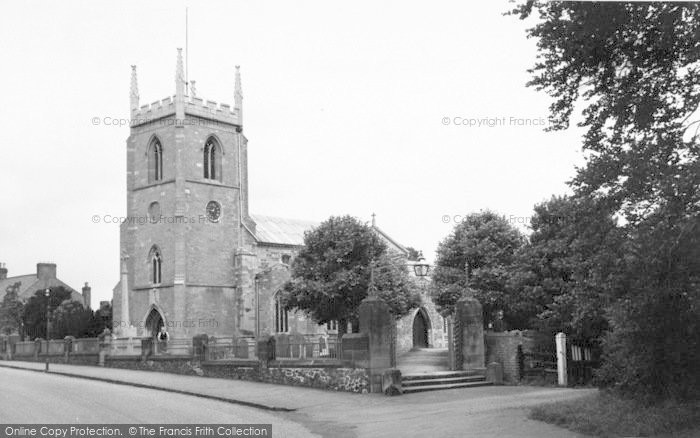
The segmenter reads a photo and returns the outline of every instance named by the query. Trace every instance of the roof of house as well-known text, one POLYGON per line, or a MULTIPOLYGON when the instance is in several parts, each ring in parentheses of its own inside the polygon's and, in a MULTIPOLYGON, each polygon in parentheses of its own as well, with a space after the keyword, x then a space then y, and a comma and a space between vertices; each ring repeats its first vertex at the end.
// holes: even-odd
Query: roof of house
POLYGON ((303 246, 304 232, 310 230, 319 225, 319 223, 313 221, 282 218, 254 214, 250 216, 256 224, 255 231, 255 236, 258 241, 262 243, 299 246, 303 246))
POLYGON ((72 292, 72 299, 82 302, 82 294, 77 291, 65 283, 58 279, 54 278, 47 280, 40 280, 35 273, 26 275, 15 276, 0 280, 0 300, 4 297, 7 291, 7 288, 18 282, 21 283, 18 296, 22 300, 26 300, 35 294, 37 290, 48 288, 62 287, 72 292))
POLYGON ((0 296, 4 297, 5 294, 8 287, 18 282, 21 283, 20 287, 19 296, 23 298, 26 291, 31 289, 31 287, 37 280, 36 274, 32 274, 30 275, 23 275, 11 277, 4 279, 0 279, 0 296))

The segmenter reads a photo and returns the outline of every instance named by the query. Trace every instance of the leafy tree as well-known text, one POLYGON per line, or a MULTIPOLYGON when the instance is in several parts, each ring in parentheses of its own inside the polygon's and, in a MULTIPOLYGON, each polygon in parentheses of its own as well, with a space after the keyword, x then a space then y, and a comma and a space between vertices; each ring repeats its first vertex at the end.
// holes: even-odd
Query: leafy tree
POLYGON ((659 212, 641 223, 632 239, 630 249, 629 268, 623 281, 627 292, 622 298, 614 302, 610 310, 610 322, 613 328, 604 338, 604 362, 598 376, 602 385, 616 389, 627 395, 652 399, 700 399, 700 280, 700 217, 679 222, 670 221, 659 212))
POLYGON ((587 156, 586 166, 580 169, 573 183, 576 189, 584 193, 601 192, 624 210, 629 221, 635 223, 654 212, 659 205, 666 204, 676 211, 697 213, 700 208, 700 147, 695 137, 685 140, 683 135, 697 133, 700 121, 691 119, 700 102, 700 3, 551 2, 530 0, 511 11, 524 19, 538 11, 539 20, 528 32, 528 37, 537 38, 538 60, 531 70, 532 78, 528 85, 546 92, 555 99, 550 108, 551 130, 567 129, 576 104, 583 104, 583 120, 579 125, 587 128, 583 143, 587 156))
POLYGON ((615 298, 619 280, 624 263, 624 230, 617 226, 611 211, 602 201, 588 197, 574 197, 560 196, 535 206, 531 224, 532 231, 528 243, 518 251, 509 280, 509 288, 517 299, 513 307, 521 315, 531 315, 529 325, 553 336, 555 332, 563 331, 574 337, 588 340, 598 339, 606 328, 605 305, 615 298))
POLYGON ((83 337, 87 337, 94 315, 90 309, 85 309, 80 301, 66 300, 60 304, 52 315, 51 338, 60 339, 66 336, 83 337))
POLYGON ((611 330, 605 341, 605 362, 601 375, 601 383, 627 393, 644 394, 654 397, 700 397, 689 386, 698 387, 697 354, 688 350, 687 335, 692 337, 690 344, 697 351, 699 310, 697 304, 699 293, 697 255, 697 222, 700 211, 700 146, 697 135, 700 120, 693 119, 700 101, 700 5, 695 3, 558 3, 529 1, 512 11, 523 19, 538 11, 539 22, 528 31, 528 36, 537 38, 539 55, 529 84, 555 97, 549 111, 553 129, 566 129, 576 104, 583 104, 583 120, 580 125, 587 128, 582 145, 588 159, 571 184, 578 194, 598 194, 625 215, 631 250, 618 288, 623 292, 609 307, 611 330))
POLYGON ((339 320, 339 326, 343 331, 347 321, 356 321, 358 317, 357 310, 360 303, 367 295, 370 283, 371 261, 375 263, 374 282, 378 295, 386 301, 397 318, 406 314, 410 309, 419 305, 420 298, 410 282, 405 264, 388 250, 386 245, 369 226, 350 216, 330 218, 314 229, 305 233, 304 246, 292 264, 292 279, 285 285, 282 297, 287 309, 298 309, 308 314, 320 324, 333 320, 339 320))
POLYGON ((65 300, 55 311, 52 318, 51 336, 58 339, 68 336, 73 336, 77 338, 90 337, 96 337, 106 328, 111 328, 111 309, 103 311, 102 310, 94 311, 83 306, 83 304, 77 301, 65 300))
POLYGON ((104 328, 112 329, 113 313, 113 309, 111 303, 107 302, 105 306, 101 305, 100 308, 94 311, 94 316, 93 321, 91 327, 91 332, 90 337, 95 336, 103 332, 104 328))
POLYGON ((452 312, 457 301, 467 293, 473 294, 482 304, 486 322, 494 320, 496 311, 504 310, 504 319, 509 325, 522 326, 522 315, 517 314, 515 304, 506 289, 509 268, 514 261, 516 251, 525 243, 525 237, 504 218, 490 211, 469 214, 437 248, 437 257, 433 274, 433 299, 442 312, 452 312))
POLYGON ((0 305, 0 332, 7 335, 20 332, 22 320, 23 305, 19 297, 20 281, 6 287, 6 292, 0 305))
POLYGON ((417 250, 412 247, 405 247, 408 252, 408 257, 407 257, 409 261, 418 261, 421 256, 421 252, 417 250))
MULTIPOLYGON (((31 340, 40 337, 45 339, 47 334, 46 325, 46 318, 47 300, 44 289, 36 290, 34 295, 29 298, 25 304, 22 319, 25 331, 31 340)), ((51 292, 48 301, 49 313, 53 312, 65 301, 71 299, 71 292, 63 287, 51 288, 51 292)), ((54 338, 53 333, 49 333, 54 338)))

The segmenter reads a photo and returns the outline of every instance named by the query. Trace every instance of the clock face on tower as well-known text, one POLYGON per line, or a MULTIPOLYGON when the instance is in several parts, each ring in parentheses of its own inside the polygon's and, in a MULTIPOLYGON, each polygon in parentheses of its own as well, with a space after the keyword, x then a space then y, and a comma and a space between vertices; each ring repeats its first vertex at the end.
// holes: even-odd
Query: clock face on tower
POLYGON ((214 201, 210 201, 206 207, 206 214, 209 221, 214 222, 218 222, 221 215, 221 206, 218 202, 214 201))

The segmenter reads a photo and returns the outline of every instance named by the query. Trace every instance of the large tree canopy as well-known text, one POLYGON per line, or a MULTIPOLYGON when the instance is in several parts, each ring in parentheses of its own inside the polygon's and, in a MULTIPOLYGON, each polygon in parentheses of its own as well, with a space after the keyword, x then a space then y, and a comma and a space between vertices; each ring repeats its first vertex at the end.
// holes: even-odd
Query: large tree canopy
POLYGON ((601 383, 633 395, 660 398, 700 399, 700 267, 700 218, 692 218, 677 223, 652 214, 633 231, 629 245, 628 268, 621 283, 628 292, 612 303, 609 309, 609 318, 612 329, 604 338, 605 358, 600 375, 601 383))
POLYGON ((528 32, 528 37, 537 38, 538 55, 529 85, 546 92, 555 99, 550 108, 551 129, 567 129, 577 104, 581 106, 583 119, 580 125, 587 128, 582 148, 588 153, 586 166, 580 170, 574 181, 575 188, 586 193, 598 191, 615 200, 631 222, 637 222, 653 212, 662 204, 674 211, 697 212, 700 207, 700 149, 694 137, 700 122, 696 112, 700 103, 700 3, 549 2, 529 1, 512 11, 523 19, 538 11, 539 20, 528 32))
POLYGON ((583 141, 587 161, 571 182, 578 196, 592 196, 601 199, 625 215, 626 247, 622 275, 608 286, 606 296, 616 298, 606 305, 608 321, 612 329, 604 337, 605 361, 600 377, 602 383, 629 393, 650 395, 656 397, 698 398, 700 377, 697 352, 700 335, 700 293, 697 237, 700 208, 700 154, 698 106, 700 102, 700 3, 543 2, 529 1, 512 11, 524 19, 537 12, 540 20, 528 31, 528 36, 537 39, 538 56, 529 85, 550 94, 554 100, 550 108, 551 129, 566 129, 578 105, 582 111, 581 126, 587 129, 583 141))
POLYGON ((284 286, 283 299, 287 308, 303 310, 319 323, 337 320, 342 322, 356 320, 358 306, 367 295, 370 282, 371 263, 374 262, 374 282, 378 295, 386 301, 397 318, 402 316, 420 303, 420 297, 410 281, 404 260, 390 253, 385 244, 370 227, 350 216, 330 218, 304 235, 304 246, 292 264, 292 279, 284 286))
POLYGON ((97 337, 106 328, 111 327, 111 323, 109 311, 107 315, 103 315, 100 310, 96 311, 86 308, 79 301, 66 300, 60 305, 52 315, 50 337, 60 339, 66 336, 72 336, 77 338, 86 337, 97 337))
MULTIPOLYGON (((28 299, 24 307, 22 318, 26 334, 32 339, 40 337, 46 339, 47 333, 47 323, 46 319, 47 311, 47 302, 50 315, 64 302, 71 299, 71 292, 63 287, 51 288, 51 291, 48 300, 43 289, 35 291, 35 294, 28 299)), ((48 333, 52 338, 56 338, 55 333, 48 333)))
POLYGON ((606 328, 605 305, 617 296, 617 282, 624 263, 624 230, 617 226, 611 212, 603 202, 586 197, 582 198, 559 196, 537 205, 531 221, 532 232, 529 237, 529 243, 521 248, 510 272, 509 287, 516 298, 514 306, 520 315, 531 315, 530 325, 552 335, 562 330, 576 338, 593 339, 598 338, 606 328))
POLYGON ((515 254, 526 240, 505 218, 489 211, 467 215, 463 221, 457 224, 451 234, 438 245, 437 257, 433 274, 433 297, 435 302, 442 311, 451 312, 456 302, 464 295, 470 293, 480 300, 484 309, 485 321, 490 321, 497 310, 503 310, 505 319, 512 325, 520 326, 522 316, 514 312, 514 303, 506 290, 509 266, 513 263, 515 254))

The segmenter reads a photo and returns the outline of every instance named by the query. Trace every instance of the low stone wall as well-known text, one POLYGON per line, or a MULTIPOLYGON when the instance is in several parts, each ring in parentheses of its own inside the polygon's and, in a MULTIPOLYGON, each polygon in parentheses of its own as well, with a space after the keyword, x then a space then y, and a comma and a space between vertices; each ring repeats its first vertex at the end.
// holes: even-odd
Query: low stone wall
POLYGON ((235 366, 210 362, 204 362, 201 367, 205 376, 245 380, 285 385, 309 387, 337 391, 343 391, 357 393, 367 393, 369 389, 369 375, 365 369, 341 368, 333 366, 322 367, 318 366, 298 367, 287 366, 283 367, 275 367, 273 362, 269 368, 258 366, 235 366))
POLYGON ((369 375, 364 369, 348 368, 340 367, 336 364, 326 364, 286 361, 272 361, 266 369, 258 360, 244 360, 200 362, 188 357, 153 357, 143 362, 139 357, 108 357, 105 362, 105 367, 164 372, 177 374, 242 380, 296 386, 302 386, 337 391, 343 391, 359 393, 367 393, 369 386, 369 375))
POLYGON ((192 357, 164 356, 163 357, 157 356, 151 357, 144 361, 140 356, 109 356, 105 358, 105 367, 114 368, 162 372, 186 375, 201 375, 201 371, 199 367, 199 362, 192 359, 192 357))
MULTIPOLYGON (((244 360, 213 362, 200 362, 190 357, 165 356, 161 357, 155 356, 144 361, 140 356, 106 356, 105 367, 170 373, 175 374, 234 379, 285 385, 308 387, 336 391, 343 391, 357 393, 367 393, 369 389, 369 375, 364 368, 347 368, 330 363, 326 364, 286 361, 272 361, 266 369, 256 360, 244 360)), ((72 354, 67 359, 65 355, 49 355, 49 362, 59 364, 88 365, 97 366, 99 361, 98 355, 90 355, 72 354)), ((15 360, 45 363, 45 356, 39 354, 38 358, 33 356, 15 357, 15 360)))
MULTIPOLYGON (((64 354, 49 354, 49 363, 80 365, 97 365, 99 361, 99 358, 97 354, 71 354, 67 356, 64 354)), ((46 362, 46 354, 39 354, 38 356, 32 355, 14 355, 13 360, 32 362, 38 362, 42 363, 46 362)))
MULTIPOLYGON (((206 361, 207 355, 202 353, 203 348, 195 349, 195 355, 184 355, 172 354, 154 355, 149 347, 141 348, 142 355, 112 355, 110 346, 97 344, 97 349, 102 348, 102 352, 72 352, 71 345, 77 345, 79 340, 69 339, 55 342, 55 354, 49 354, 49 363, 99 366, 101 355, 105 367, 171 373, 175 374, 236 379, 295 386, 302 386, 337 391, 360 393, 370 392, 370 374, 367 370, 369 357, 368 348, 368 338, 366 334, 355 334, 342 341, 349 359, 344 360, 332 357, 318 357, 311 353, 307 359, 294 358, 282 358, 275 360, 273 347, 275 343, 268 340, 259 340, 257 356, 264 360, 239 358, 235 359, 206 361), (63 353, 57 354, 60 349, 63 353)), ((31 348, 22 348, 20 355, 15 355, 14 359, 22 361, 44 362, 46 358, 45 354, 35 354, 39 350, 38 342, 27 343, 31 348)), ((249 348, 254 348, 255 344, 248 343, 249 348)), ((333 347, 340 350, 340 344, 333 347)))
POLYGON ((63 363, 78 365, 97 365, 99 362, 99 354, 73 354, 75 353, 69 355, 66 362, 63 363))
POLYGON ((504 381, 507 383, 516 384, 521 380, 518 358, 518 346, 522 346, 524 352, 530 351, 534 348, 535 342, 534 338, 526 336, 521 332, 516 330, 507 332, 494 332, 486 331, 484 336, 486 351, 486 363, 498 362, 503 365, 504 381))

